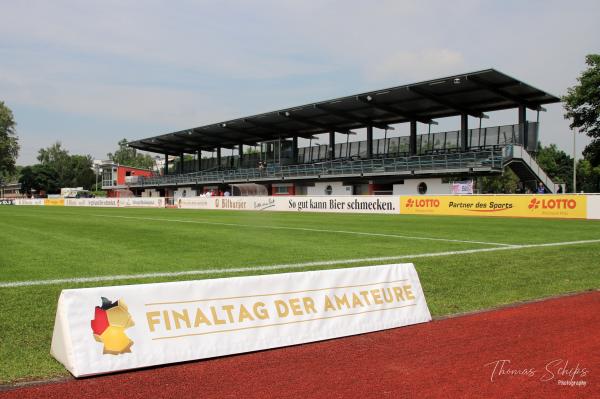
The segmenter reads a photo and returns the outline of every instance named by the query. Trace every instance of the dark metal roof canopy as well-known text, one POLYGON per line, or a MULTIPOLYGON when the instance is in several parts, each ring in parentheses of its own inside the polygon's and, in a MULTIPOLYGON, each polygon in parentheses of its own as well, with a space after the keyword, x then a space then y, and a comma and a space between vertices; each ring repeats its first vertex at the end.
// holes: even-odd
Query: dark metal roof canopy
POLYGON ((218 147, 231 148, 239 144, 254 145, 259 142, 281 138, 300 137, 308 138, 314 135, 330 132, 349 133, 353 130, 372 126, 384 129, 391 125, 411 121, 431 123, 433 119, 464 114, 482 118, 485 112, 514 108, 524 106, 533 110, 543 110, 542 104, 561 102, 558 98, 493 69, 480 71, 339 98, 189 129, 131 142, 129 146, 146 151, 174 155, 185 153, 193 153, 199 150, 210 151, 218 147))

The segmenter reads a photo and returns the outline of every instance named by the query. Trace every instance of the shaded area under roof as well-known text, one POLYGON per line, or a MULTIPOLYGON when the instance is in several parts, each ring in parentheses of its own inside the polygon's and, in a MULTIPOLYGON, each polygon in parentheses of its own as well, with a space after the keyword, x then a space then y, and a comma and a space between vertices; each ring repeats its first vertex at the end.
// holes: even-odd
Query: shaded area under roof
POLYGON ((485 112, 515 108, 522 106, 538 111, 543 104, 560 102, 559 98, 493 69, 487 69, 423 82, 388 88, 246 117, 183 130, 130 142, 130 147, 151 152, 175 155, 183 153, 193 153, 199 150, 210 151, 218 147, 231 148, 239 144, 254 145, 258 142, 295 137, 308 137, 329 132, 349 133, 353 130, 371 126, 384 129, 391 125, 415 120, 424 123, 430 123, 433 119, 467 114, 474 117, 482 117, 485 112))

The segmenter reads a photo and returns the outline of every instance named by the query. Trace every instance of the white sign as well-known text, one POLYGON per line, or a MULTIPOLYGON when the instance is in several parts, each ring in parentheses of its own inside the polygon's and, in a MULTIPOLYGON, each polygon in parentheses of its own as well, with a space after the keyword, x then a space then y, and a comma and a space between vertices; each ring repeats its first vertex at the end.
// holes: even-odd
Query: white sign
POLYGON ((119 207, 119 198, 105 198, 99 197, 97 198, 92 198, 70 199, 65 199, 64 205, 67 206, 94 207, 119 207))
POLYGON ((164 198, 156 197, 131 197, 127 198, 121 198, 119 205, 121 207, 141 207, 160 208, 164 208, 165 204, 164 198))
POLYGON ((411 263, 342 269, 194 281, 63 290, 59 299, 52 342, 51 353, 76 377, 267 349, 364 333, 430 321, 431 318, 416 270, 411 263))
POLYGON ((15 205, 28 205, 43 206, 44 204, 44 199, 40 198, 35 198, 31 199, 25 198, 15 199, 15 205))
POLYGON ((459 182, 453 182, 451 185, 451 193, 454 194, 473 194, 473 182, 474 181, 470 180, 469 181, 459 182))
POLYGON ((387 196, 300 196, 263 196, 249 197, 190 197, 177 199, 178 208, 193 209, 250 210, 294 211, 299 212, 307 211, 314 212, 355 213, 376 213, 399 214, 399 202, 397 197, 387 196))
POLYGON ((399 202, 396 197, 388 196, 320 196, 318 197, 293 197, 281 198, 286 201, 287 210, 296 211, 346 213, 374 213, 395 214, 399 214, 399 202))
POLYGON ((65 199, 65 206, 97 207, 144 207, 159 208, 164 207, 164 198, 155 197, 157 198, 135 197, 126 198, 106 197, 107 198, 99 197, 97 198, 65 199))

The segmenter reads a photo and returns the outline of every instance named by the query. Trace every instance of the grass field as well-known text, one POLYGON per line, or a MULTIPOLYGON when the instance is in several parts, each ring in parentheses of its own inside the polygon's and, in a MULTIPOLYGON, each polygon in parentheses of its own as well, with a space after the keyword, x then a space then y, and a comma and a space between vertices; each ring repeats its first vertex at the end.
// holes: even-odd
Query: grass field
POLYGON ((594 221, 408 216, 259 212, 196 211, 161 209, 115 209, 3 206, 0 211, 0 383, 68 375, 65 369, 50 357, 49 351, 57 299, 62 289, 105 285, 129 284, 346 267, 374 264, 413 262, 419 274, 431 312, 435 316, 453 314, 554 295, 600 288, 600 223, 594 221))

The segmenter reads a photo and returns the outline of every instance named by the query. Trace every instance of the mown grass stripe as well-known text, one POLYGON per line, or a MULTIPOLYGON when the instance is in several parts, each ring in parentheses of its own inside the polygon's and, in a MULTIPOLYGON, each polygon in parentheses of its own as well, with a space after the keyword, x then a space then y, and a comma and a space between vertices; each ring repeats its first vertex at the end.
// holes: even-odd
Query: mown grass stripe
POLYGON ((512 244, 492 242, 452 239, 429 237, 414 236, 391 234, 354 231, 340 230, 334 230, 310 228, 298 227, 265 225, 245 224, 218 222, 213 222, 197 220, 171 219, 166 218, 140 217, 102 214, 95 214, 92 216, 102 217, 141 220, 167 222, 213 225, 236 227, 244 227, 260 229, 290 230, 297 231, 344 234, 394 238, 418 240, 449 242, 488 245, 512 247, 512 244))
POLYGON ((397 260, 408 260, 422 258, 449 256, 499 251, 516 250, 532 248, 564 246, 585 244, 600 243, 600 239, 535 244, 517 245, 500 247, 472 249, 468 250, 437 252, 405 255, 351 259, 346 259, 297 263, 289 264, 269 265, 215 269, 194 270, 175 272, 160 272, 140 274, 101 276, 44 280, 21 281, 0 283, 0 288, 7 288, 62 284, 70 284, 134 279, 143 279, 163 277, 170 277, 219 274, 228 274, 248 272, 274 271, 278 270, 304 268, 316 266, 325 266, 369 262, 377 262, 397 260))

